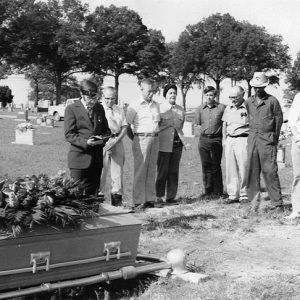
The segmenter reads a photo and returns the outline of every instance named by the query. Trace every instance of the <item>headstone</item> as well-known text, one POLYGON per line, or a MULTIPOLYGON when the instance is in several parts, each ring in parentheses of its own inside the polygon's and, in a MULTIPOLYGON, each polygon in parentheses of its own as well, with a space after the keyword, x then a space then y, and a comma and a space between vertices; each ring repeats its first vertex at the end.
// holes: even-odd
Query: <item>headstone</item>
POLYGON ((183 128, 183 132, 185 137, 193 137, 195 136, 194 131, 194 124, 191 122, 185 122, 183 128))

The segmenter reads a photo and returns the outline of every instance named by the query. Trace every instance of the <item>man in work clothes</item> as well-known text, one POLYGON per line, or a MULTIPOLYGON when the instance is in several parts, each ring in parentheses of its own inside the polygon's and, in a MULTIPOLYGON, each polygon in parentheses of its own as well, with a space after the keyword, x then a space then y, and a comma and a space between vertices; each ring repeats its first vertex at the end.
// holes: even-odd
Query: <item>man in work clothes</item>
POLYGON ((122 205, 123 181, 123 168, 125 160, 125 152, 122 139, 123 139, 127 132, 127 123, 125 119, 125 114, 122 108, 115 104, 116 98, 116 92, 114 87, 105 87, 103 90, 103 99, 104 97, 103 105, 110 130, 111 130, 111 137, 106 144, 103 150, 103 168, 100 183, 100 191, 99 196, 104 198, 104 193, 107 175, 110 166, 111 188, 111 204, 114 206, 118 206, 122 205))
POLYGON ((211 86, 207 86, 204 90, 204 95, 207 102, 196 109, 195 124, 200 126, 200 136, 198 148, 202 165, 203 183, 206 192, 200 196, 204 197, 210 195, 223 196, 223 188, 221 164, 222 152, 223 149, 222 144, 222 117, 226 106, 215 101, 216 93, 216 89, 211 86))
POLYGON ((247 177, 247 138, 249 134, 249 124, 248 115, 244 99, 244 89, 239 86, 235 86, 230 89, 229 97, 232 102, 233 103, 227 106, 222 117, 225 143, 226 178, 226 182, 228 198, 227 202, 228 204, 236 202, 246 202, 248 198, 246 189, 247 177))
POLYGON ((283 121, 283 114, 278 100, 265 92, 265 88, 268 84, 268 79, 263 72, 255 72, 250 84, 254 89, 255 95, 248 98, 246 104, 249 116, 248 158, 248 165, 247 188, 248 199, 252 202, 252 208, 255 212, 258 210, 260 199, 260 177, 261 171, 265 181, 267 191, 271 200, 270 210, 282 210, 283 206, 280 184, 278 175, 277 156, 277 146, 281 128, 283 121))
POLYGON ((128 135, 132 140, 132 149, 134 161, 133 203, 133 208, 147 208, 154 207, 154 203, 156 199, 155 187, 156 167, 158 152, 158 147, 159 143, 158 138, 158 126, 160 119, 160 113, 159 104, 152 99, 153 96, 156 91, 154 83, 148 79, 143 79, 141 85, 142 99, 130 105, 127 110, 126 117, 127 123, 133 127, 128 126, 128 135))

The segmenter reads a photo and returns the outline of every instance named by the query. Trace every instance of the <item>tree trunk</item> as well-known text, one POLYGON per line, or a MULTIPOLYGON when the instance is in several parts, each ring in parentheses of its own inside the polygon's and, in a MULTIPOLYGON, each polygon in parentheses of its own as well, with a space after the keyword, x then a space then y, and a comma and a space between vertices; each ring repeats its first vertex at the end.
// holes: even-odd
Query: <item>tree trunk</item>
POLYGON ((215 80, 216 86, 217 96, 216 97, 216 101, 219 102, 220 98, 220 80, 218 79, 215 80))
POLYGON ((116 97, 116 104, 120 103, 119 102, 118 96, 119 82, 119 74, 115 74, 114 79, 115 79, 115 83, 116 97))
POLYGON ((39 87, 38 80, 34 80, 35 82, 35 94, 36 94, 34 103, 34 107, 35 109, 38 105, 39 97, 39 87))
POLYGON ((182 85, 179 87, 181 88, 182 98, 182 105, 185 112, 186 110, 186 97, 187 91, 184 90, 184 86, 182 85))
POLYGON ((56 90, 56 105, 59 105, 61 102, 61 91, 62 81, 62 77, 61 73, 57 71, 56 74, 55 86, 56 90))
POLYGON ((252 96, 251 95, 251 88, 252 88, 250 84, 250 80, 247 80, 248 88, 248 97, 252 96))

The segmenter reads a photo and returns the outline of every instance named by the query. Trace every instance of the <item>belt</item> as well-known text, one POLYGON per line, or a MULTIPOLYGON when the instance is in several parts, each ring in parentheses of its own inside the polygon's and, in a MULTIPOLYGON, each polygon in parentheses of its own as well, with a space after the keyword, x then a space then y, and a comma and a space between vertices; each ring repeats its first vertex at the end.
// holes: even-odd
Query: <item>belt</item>
POLYGON ((120 133, 120 132, 116 133, 111 134, 111 137, 118 137, 120 133))
POLYGON ((202 132, 201 136, 203 137, 212 138, 222 137, 222 135, 220 134, 203 134, 202 132))
POLYGON ((150 137, 154 137, 158 136, 158 133, 134 133, 135 136, 139 136, 150 137))
POLYGON ((244 134, 236 135, 227 135, 232 138, 244 137, 248 137, 249 134, 245 133, 244 134))

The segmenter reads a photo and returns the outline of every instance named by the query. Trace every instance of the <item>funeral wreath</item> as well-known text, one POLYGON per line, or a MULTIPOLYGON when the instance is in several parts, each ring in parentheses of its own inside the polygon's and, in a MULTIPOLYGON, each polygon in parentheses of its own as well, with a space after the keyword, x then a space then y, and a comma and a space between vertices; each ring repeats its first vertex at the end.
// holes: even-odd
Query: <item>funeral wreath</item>
POLYGON ((59 172, 57 175, 50 177, 44 174, 36 176, 35 175, 18 178, 14 181, 7 179, 0 182, 0 231, 13 234, 15 236, 19 235, 23 230, 31 230, 36 224, 41 224, 59 229, 65 227, 78 227, 82 220, 86 217, 92 217, 97 215, 94 211, 95 200, 85 195, 84 190, 81 184, 69 178, 67 178, 65 172, 59 172))

